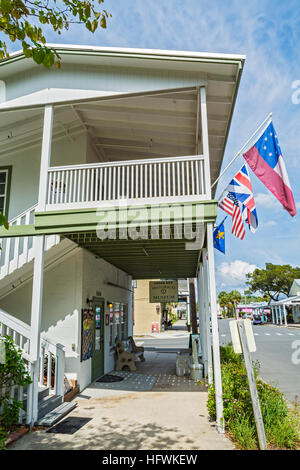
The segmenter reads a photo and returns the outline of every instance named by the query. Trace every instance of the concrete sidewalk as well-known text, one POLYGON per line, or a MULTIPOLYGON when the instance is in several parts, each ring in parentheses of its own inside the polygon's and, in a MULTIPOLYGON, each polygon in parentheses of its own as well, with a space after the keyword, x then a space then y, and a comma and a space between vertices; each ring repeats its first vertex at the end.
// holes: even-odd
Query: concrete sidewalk
POLYGON ((86 424, 72 434, 55 433, 38 430, 26 435, 8 449, 15 450, 163 450, 202 450, 206 449, 229 450, 234 448, 233 444, 223 435, 218 434, 214 425, 208 421, 206 406, 207 393, 179 392, 148 392, 120 393, 110 396, 77 400, 78 406, 64 421, 70 418, 86 418, 86 424))
POLYGON ((175 450, 234 449, 233 444, 223 435, 218 434, 214 423, 210 423, 206 406, 207 398, 207 387, 196 384, 188 377, 176 377, 175 372, 176 353, 146 351, 146 362, 137 364, 138 372, 112 372, 113 375, 121 376, 124 380, 114 383, 104 383, 94 382, 75 398, 78 405, 65 419, 49 430, 38 430, 26 435, 8 449, 15 450, 54 450, 58 449, 79 450, 175 450), (60 423, 66 424, 62 430, 60 423))

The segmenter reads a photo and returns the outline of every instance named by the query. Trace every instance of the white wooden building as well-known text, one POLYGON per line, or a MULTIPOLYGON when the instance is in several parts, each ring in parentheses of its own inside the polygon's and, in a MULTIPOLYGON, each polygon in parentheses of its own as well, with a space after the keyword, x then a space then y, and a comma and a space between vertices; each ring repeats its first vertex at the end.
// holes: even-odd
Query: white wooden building
POLYGON ((28 391, 27 422, 33 423, 39 420, 38 387, 44 380, 44 360, 50 355, 56 358, 55 394, 62 399, 64 374, 77 380, 81 390, 99 376, 114 369, 114 336, 126 337, 132 333, 132 279, 197 278, 199 317, 205 372, 211 382, 214 368, 216 389, 218 428, 222 429, 222 397, 212 235, 217 209, 211 184, 219 175, 245 58, 245 56, 186 52, 58 45, 57 50, 62 58, 62 68, 49 70, 37 65, 18 52, 0 64, 0 205, 10 221, 10 230, 1 229, 2 245, 0 272, 0 318, 2 334, 10 334, 21 347, 33 378, 33 384, 28 391), (82 311, 90 308, 98 314, 94 334, 93 357, 82 361, 82 311), (208 327, 212 320, 212 343, 208 327), (138 231, 133 221, 138 221, 138 231))
POLYGON ((276 301, 271 301, 270 303, 272 315, 272 320, 274 324, 285 325, 286 327, 288 323, 287 319, 288 313, 287 309, 291 309, 293 321, 293 323, 298 324, 300 323, 300 279, 294 279, 293 283, 289 292, 289 296, 283 299, 276 301))

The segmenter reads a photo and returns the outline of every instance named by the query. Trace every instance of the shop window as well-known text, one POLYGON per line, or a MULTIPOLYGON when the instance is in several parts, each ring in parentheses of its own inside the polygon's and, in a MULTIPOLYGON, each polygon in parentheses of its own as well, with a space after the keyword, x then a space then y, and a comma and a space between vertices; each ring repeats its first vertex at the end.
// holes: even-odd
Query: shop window
POLYGON ((120 316, 121 318, 121 339, 124 340, 127 338, 127 310, 125 305, 123 304, 121 304, 120 316))
POLYGON ((122 340, 126 340, 128 335, 127 334, 128 325, 127 321, 127 305, 120 303, 109 304, 109 319, 110 337, 110 341, 109 343, 112 348, 114 346, 116 337, 122 340))

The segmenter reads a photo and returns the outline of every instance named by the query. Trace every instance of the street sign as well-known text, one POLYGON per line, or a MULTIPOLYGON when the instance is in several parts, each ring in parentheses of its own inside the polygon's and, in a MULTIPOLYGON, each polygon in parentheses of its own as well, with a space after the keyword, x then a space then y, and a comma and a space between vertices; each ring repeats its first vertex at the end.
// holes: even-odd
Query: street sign
POLYGON ((149 295, 150 303, 165 302, 178 302, 178 281, 149 281, 149 295))
POLYGON ((244 320, 233 320, 229 322, 234 351, 239 354, 243 354, 247 375, 252 405, 256 426, 259 444, 261 450, 266 450, 267 446, 264 425, 260 405, 256 382, 250 352, 256 351, 255 339, 254 338, 252 324, 248 318, 244 320))
MULTIPOLYGON (((240 337, 238 330, 238 325, 237 320, 230 320, 229 324, 232 341, 233 348, 235 353, 240 354, 242 353, 242 347, 240 337)), ((251 321, 248 319, 243 320, 243 321, 246 339, 247 341, 249 352, 255 352, 256 350, 256 345, 251 321)))

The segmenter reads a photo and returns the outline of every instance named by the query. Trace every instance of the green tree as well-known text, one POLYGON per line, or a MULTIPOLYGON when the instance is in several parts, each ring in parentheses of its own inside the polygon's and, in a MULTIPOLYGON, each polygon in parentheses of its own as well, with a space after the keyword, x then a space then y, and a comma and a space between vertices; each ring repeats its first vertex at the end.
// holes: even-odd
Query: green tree
POLYGON ((223 314, 227 309, 227 312, 229 312, 231 316, 235 316, 235 311, 237 304, 241 302, 242 298, 242 297, 239 291, 235 290, 232 291, 228 293, 224 291, 220 292, 218 296, 218 301, 223 311, 223 314))
POLYGON ((253 293, 259 292, 270 297, 274 301, 278 300, 280 294, 284 294, 288 296, 293 280, 300 278, 300 268, 294 268, 289 265, 275 265, 271 263, 266 263, 266 269, 255 269, 253 273, 248 273, 246 276, 247 280, 246 283, 249 287, 248 292, 253 293))
POLYGON ((218 301, 220 305, 221 309, 222 307, 223 314, 226 314, 228 309, 230 308, 229 295, 227 292, 223 291, 219 293, 218 297, 218 301))
MULTIPOLYGON (((97 30, 98 26, 105 29, 107 25, 107 19, 112 16, 104 9, 99 7, 103 4, 104 0, 87 0, 83 1, 77 0, 0 0, 0 31, 13 42, 20 40, 25 57, 33 59, 38 64, 42 64, 48 68, 54 65, 59 69, 61 63, 60 58, 55 49, 46 46, 45 30, 51 29, 59 35, 61 34, 63 30, 68 30, 71 24, 83 24, 87 30, 93 33, 97 30)), ((0 59, 9 58, 6 41, 0 41, 0 59)))
POLYGON ((234 290, 229 293, 230 297, 231 308, 232 316, 235 316, 237 304, 241 302, 242 298, 240 291, 234 290))

